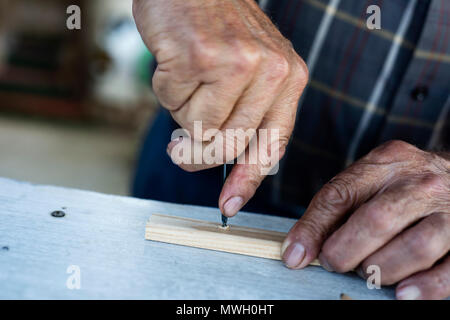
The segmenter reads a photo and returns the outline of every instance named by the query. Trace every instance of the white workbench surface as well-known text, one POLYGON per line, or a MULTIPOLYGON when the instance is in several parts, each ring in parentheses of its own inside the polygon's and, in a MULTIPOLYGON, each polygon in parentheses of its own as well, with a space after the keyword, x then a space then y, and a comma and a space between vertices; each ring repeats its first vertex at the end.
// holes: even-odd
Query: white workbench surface
MULTIPOLYGON (((300 271, 289 270, 279 261, 270 260, 148 241, 144 240, 145 223, 153 212, 214 221, 219 219, 219 209, 186 206, 114 196, 50 186, 38 186, 0 178, 0 299, 213 299, 338 299, 341 292, 355 299, 389 299, 394 297, 393 289, 369 290, 363 280, 353 275, 330 274, 319 267, 310 267, 300 271), (81 290, 68 290, 66 282, 69 276, 66 272, 69 265, 79 266, 81 273, 81 290), (51 217, 50 212, 66 207, 66 216, 62 218, 51 217)), ((230 223, 286 232, 295 221, 278 217, 241 213, 230 223)))

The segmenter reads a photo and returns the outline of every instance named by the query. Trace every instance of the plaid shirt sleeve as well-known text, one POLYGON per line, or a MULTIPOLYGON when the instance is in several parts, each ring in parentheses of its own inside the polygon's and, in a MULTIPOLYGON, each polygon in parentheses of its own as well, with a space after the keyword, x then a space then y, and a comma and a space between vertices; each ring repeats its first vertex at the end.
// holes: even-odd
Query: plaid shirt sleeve
POLYGON ((450 25, 448 14, 450 10, 450 1, 444 0, 260 0, 260 4, 286 37, 292 41, 294 47, 307 63, 310 70, 310 81, 299 103, 299 110, 292 140, 276 176, 268 177, 264 183, 271 191, 271 205, 286 208, 293 212, 307 204, 321 186, 352 162, 387 140, 398 139, 406 141, 423 149, 437 148, 450 150, 450 49, 449 45, 450 25), (366 25, 367 7, 374 4, 381 8, 381 29, 370 30, 366 25))

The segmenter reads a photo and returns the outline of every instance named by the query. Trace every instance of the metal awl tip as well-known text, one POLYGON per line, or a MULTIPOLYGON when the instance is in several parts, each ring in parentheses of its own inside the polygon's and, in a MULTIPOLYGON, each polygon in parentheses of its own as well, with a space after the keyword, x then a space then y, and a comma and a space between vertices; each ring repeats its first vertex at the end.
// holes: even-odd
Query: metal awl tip
POLYGON ((227 227, 228 217, 227 217, 222 214, 222 227, 225 228, 227 227))
MULTIPOLYGON (((227 217, 222 213, 221 219, 222 221, 222 228, 226 228, 227 227, 228 217, 227 217)), ((223 184, 225 183, 227 176, 227 166, 226 162, 223 166, 223 184)))

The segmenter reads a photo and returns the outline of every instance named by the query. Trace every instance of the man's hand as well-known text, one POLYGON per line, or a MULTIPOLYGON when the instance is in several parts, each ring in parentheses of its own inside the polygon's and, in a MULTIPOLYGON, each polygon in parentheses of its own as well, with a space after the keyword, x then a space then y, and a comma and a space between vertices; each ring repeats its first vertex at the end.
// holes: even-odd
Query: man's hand
POLYGON ((365 276, 369 265, 379 265, 381 272, 381 284, 390 285, 399 282, 396 293, 398 299, 441 299, 450 296, 450 258, 448 254, 450 247, 450 159, 449 154, 437 154, 422 151, 402 141, 391 141, 379 147, 335 177, 316 194, 304 215, 290 231, 283 245, 283 259, 289 268, 304 268, 318 255, 322 266, 330 271, 345 272, 356 269, 360 275, 365 276))
MULTIPOLYGON (((138 28, 144 41, 157 60, 158 66, 153 78, 153 88, 162 105, 170 111, 174 119, 205 149, 208 144, 207 138, 194 136, 194 121, 202 121, 202 130, 217 129, 224 133, 228 129, 256 130, 261 129, 278 129, 279 159, 283 155, 294 126, 298 100, 307 82, 307 67, 293 49, 290 42, 284 38, 253 0, 134 0, 133 11, 138 28)), ((225 183, 219 201, 220 209, 228 216, 234 216, 254 194, 264 177, 261 168, 264 164, 259 161, 255 164, 236 164, 225 183)), ((179 164, 184 169, 191 172, 220 165, 243 154, 248 158, 255 155, 249 154, 248 141, 239 146, 225 138, 224 155, 222 163, 206 164, 179 164)), ((168 147, 169 155, 177 142, 173 141, 168 147)), ((178 143, 190 143, 190 141, 182 141, 178 143)))

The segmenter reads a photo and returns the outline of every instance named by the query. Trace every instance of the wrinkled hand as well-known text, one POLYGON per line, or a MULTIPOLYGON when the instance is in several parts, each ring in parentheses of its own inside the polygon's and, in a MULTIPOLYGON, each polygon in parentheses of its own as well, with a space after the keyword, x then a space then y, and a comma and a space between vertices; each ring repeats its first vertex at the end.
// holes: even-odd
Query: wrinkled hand
MULTIPOLYGON (((153 78, 153 88, 162 105, 169 110, 176 121, 206 148, 209 142, 202 136, 194 136, 194 121, 202 121, 203 132, 209 129, 217 129, 223 132, 228 129, 275 129, 279 129, 278 154, 281 159, 294 126, 298 100, 307 82, 307 67, 293 49, 290 42, 284 38, 253 0, 134 0, 133 11, 138 28, 144 41, 157 60, 158 66, 153 78)), ((259 161, 255 164, 236 164, 224 185, 219 201, 219 207, 228 216, 233 216, 254 194, 264 177, 261 173, 263 164, 259 161)), ((222 163, 179 164, 184 170, 195 171, 217 166, 230 160, 243 154, 250 158, 247 138, 242 146, 226 139, 222 163)), ((168 153, 173 156, 171 151, 177 143, 189 143, 184 140, 168 144, 168 153)))
POLYGON ((402 141, 391 141, 379 147, 335 177, 316 194, 304 215, 290 231, 283 245, 283 259, 289 268, 303 268, 318 256, 321 263, 328 271, 347 272, 355 268, 360 275, 367 277, 367 266, 378 265, 381 272, 381 285, 390 285, 398 282, 396 293, 398 299, 441 299, 450 296, 450 258, 448 254, 450 247, 450 154, 437 154, 422 151, 402 141))

